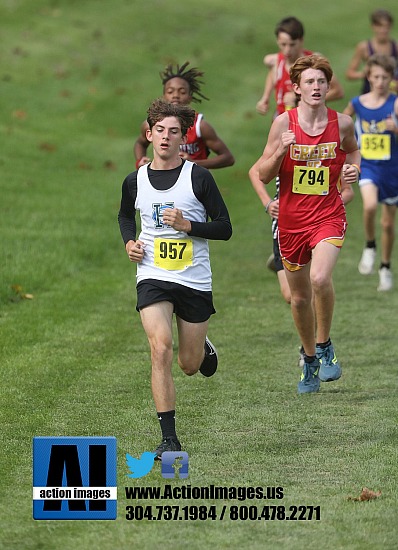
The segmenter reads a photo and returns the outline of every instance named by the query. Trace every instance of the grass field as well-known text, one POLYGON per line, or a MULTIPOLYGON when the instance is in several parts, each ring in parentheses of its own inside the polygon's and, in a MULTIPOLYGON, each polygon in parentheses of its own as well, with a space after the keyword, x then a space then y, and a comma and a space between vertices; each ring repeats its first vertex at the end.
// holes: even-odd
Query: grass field
MULTIPOLYGON (((395 549, 398 545, 397 323, 398 293, 377 294, 377 275, 362 278, 356 270, 363 243, 360 192, 348 207, 349 230, 335 273, 336 305, 332 335, 344 372, 339 382, 323 385, 318 395, 297 396, 299 343, 289 309, 280 296, 275 276, 264 267, 271 248, 270 224, 251 186, 246 173, 264 147, 270 120, 254 112, 264 84, 263 55, 275 49, 273 29, 277 21, 290 13, 304 20, 307 46, 328 55, 347 96, 332 106, 341 110, 360 87, 343 79, 355 43, 369 35, 368 13, 375 7, 372 1, 320 3, 310 0, 305 3, 305 15, 290 2, 203 0, 198 5, 160 0, 2 0, 0 7, 1 28, 0 211, 0 385, 0 549, 20 550, 152 548, 179 549, 395 549), (187 378, 175 367, 178 433, 190 459, 189 485, 202 486, 284 487, 283 501, 271 500, 266 504, 321 506, 321 521, 157 521, 126 521, 124 486, 165 486, 157 465, 145 479, 127 479, 126 452, 136 456, 158 444, 159 429, 150 391, 150 360, 146 340, 135 307, 134 267, 127 260, 117 224, 121 182, 134 167, 132 146, 150 100, 161 94, 159 72, 168 61, 188 61, 205 71, 203 111, 237 158, 235 166, 214 173, 230 211, 235 235, 229 243, 211 242, 216 312, 208 332, 220 352, 220 368, 215 379, 187 378), (116 436, 118 443, 118 517, 116 521, 33 521, 32 516, 32 436, 116 436), (368 502, 354 501, 364 486, 382 495, 368 502)), ((253 505, 253 501, 161 501, 172 505, 253 505)), ((396 12, 396 0, 385 0, 382 7, 396 12)))

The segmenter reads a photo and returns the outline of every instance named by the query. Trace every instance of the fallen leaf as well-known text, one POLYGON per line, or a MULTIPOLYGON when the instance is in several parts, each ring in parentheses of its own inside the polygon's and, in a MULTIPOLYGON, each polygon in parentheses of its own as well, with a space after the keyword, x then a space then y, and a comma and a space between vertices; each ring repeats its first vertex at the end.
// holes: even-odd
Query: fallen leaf
POLYGON ((44 142, 39 145, 39 147, 40 149, 48 152, 52 152, 56 150, 58 148, 53 144, 45 142, 44 142))
POLYGON ((104 168, 110 170, 116 170, 116 166, 112 161, 108 160, 104 162, 104 168))
POLYGON ((92 166, 91 165, 84 162, 80 162, 78 166, 80 170, 91 170, 92 168, 92 166))
POLYGON ((367 501, 375 499, 381 496, 381 491, 374 492, 366 487, 364 487, 359 497, 348 497, 348 500, 359 501, 367 501))
POLYGON ((20 110, 16 110, 12 112, 13 117, 18 119, 22 120, 26 119, 27 115, 26 111, 19 109, 20 110))
POLYGON ((13 284, 11 287, 13 291, 17 294, 20 294, 22 291, 22 286, 19 284, 13 284))

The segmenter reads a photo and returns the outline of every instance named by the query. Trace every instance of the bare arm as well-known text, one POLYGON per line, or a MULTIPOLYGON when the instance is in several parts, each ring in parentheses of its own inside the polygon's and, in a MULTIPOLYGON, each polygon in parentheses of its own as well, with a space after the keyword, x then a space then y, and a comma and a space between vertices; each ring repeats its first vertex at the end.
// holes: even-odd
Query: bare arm
MULTIPOLYGON (((214 129, 209 123, 202 119, 200 125, 201 135, 208 149, 216 155, 207 157, 207 159, 195 160, 195 163, 208 169, 223 168, 234 164, 235 160, 229 149, 223 141, 219 137, 214 129)), ((181 154, 182 158, 189 159, 189 155, 185 153, 186 154, 181 154)))
POLYGON ((342 99, 344 96, 344 91, 342 86, 335 75, 334 74, 331 80, 329 90, 326 95, 326 102, 342 99))
POLYGON ((287 113, 283 113, 274 120, 269 133, 268 140, 263 153, 259 160, 258 169, 259 178, 266 184, 267 184, 277 176, 283 159, 290 145, 295 142, 295 136, 293 132, 288 130, 289 124, 288 115, 287 113))
POLYGON ((264 115, 268 112, 269 108, 269 101, 273 91, 275 84, 275 68, 277 60, 277 54, 269 54, 265 56, 263 61, 265 66, 269 69, 265 81, 264 90, 262 96, 256 105, 256 109, 260 114, 264 115))
POLYGON ((137 168, 151 161, 151 158, 147 156, 147 150, 149 146, 150 142, 146 139, 146 131, 149 127, 147 122, 145 120, 141 126, 139 135, 134 145, 134 153, 137 164, 137 168))
POLYGON ((258 113, 264 115, 268 113, 269 107, 269 101, 273 91, 275 82, 274 71, 272 68, 268 73, 266 77, 264 91, 262 96, 256 105, 256 109, 258 113))
POLYGON ((345 205, 352 201, 354 197, 354 190, 352 185, 345 182, 344 175, 341 180, 341 194, 343 202, 345 205))
POLYGON ((259 176, 259 166, 261 162, 262 157, 260 157, 253 166, 249 169, 249 178, 251 182, 253 187, 266 211, 271 217, 276 218, 278 217, 279 209, 279 200, 274 200, 268 193, 266 189, 265 185, 259 176))
POLYGON ((398 133, 398 97, 395 101, 394 106, 394 116, 388 117, 386 120, 386 129, 391 132, 393 132, 396 136, 398 133))
POLYGON ((338 113, 338 119, 340 131, 341 149, 347 153, 345 165, 343 167, 343 179, 346 184, 351 184, 355 183, 359 180, 360 172, 361 156, 355 135, 354 124, 350 116, 346 114, 338 113))
POLYGON ((346 78, 349 80, 354 80, 363 79, 365 76, 365 71, 362 69, 360 69, 361 64, 366 60, 367 56, 367 41, 362 41, 357 44, 352 58, 345 73, 346 78))
POLYGON ((351 117, 355 114, 355 110, 354 109, 351 100, 345 108, 343 112, 343 114, 345 114, 351 117))

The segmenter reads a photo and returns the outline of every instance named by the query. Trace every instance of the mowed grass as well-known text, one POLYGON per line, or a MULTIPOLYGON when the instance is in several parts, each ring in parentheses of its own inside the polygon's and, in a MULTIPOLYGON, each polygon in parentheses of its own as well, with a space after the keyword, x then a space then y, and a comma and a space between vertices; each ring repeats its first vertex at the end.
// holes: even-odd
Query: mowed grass
MULTIPOLYGON (((397 426, 397 292, 377 294, 377 275, 360 277, 356 268, 363 244, 360 192, 348 208, 349 230, 335 273, 336 305, 332 336, 344 370, 341 381, 323 385, 318 395, 297 396, 299 343, 288 306, 282 301, 275 276, 264 267, 271 247, 270 223, 252 189, 246 173, 264 147, 270 118, 257 115, 254 108, 264 86, 263 54, 275 50, 273 29, 277 21, 290 13, 304 20, 307 46, 328 55, 346 91, 346 98, 333 106, 342 109, 360 85, 344 81, 344 71, 355 43, 369 35, 368 14, 375 7, 371 1, 322 5, 310 0, 303 14, 288 1, 265 5, 249 0, 245 4, 204 0, 197 9, 183 2, 147 1, 5 0, 0 7, 2 48, 0 76, 2 92, 0 209, 1 249, 0 292, 1 383, 0 434, 0 549, 166 548, 331 549, 397 548, 397 511, 398 447, 397 426), (205 71, 203 92, 212 99, 200 107, 236 156, 235 167, 213 172, 230 210, 235 234, 230 242, 211 242, 216 313, 208 330, 220 353, 220 368, 215 378, 185 377, 175 364, 178 433, 190 459, 189 485, 196 486, 284 487, 284 499, 267 501, 143 501, 139 504, 204 505, 320 505, 321 521, 145 521, 126 521, 125 485, 165 486, 157 464, 147 477, 134 481, 126 477, 125 452, 137 456, 158 444, 159 430, 150 390, 150 360, 147 343, 135 307, 134 267, 128 263, 116 221, 122 180, 134 167, 132 145, 150 100, 161 94, 159 72, 168 61, 183 62, 187 59, 205 71), (33 521, 32 516, 32 436, 114 436, 118 439, 118 519, 114 521, 33 521), (354 501, 364 486, 383 494, 370 502, 354 501)), ((382 6, 393 11, 396 3, 390 0, 382 6)))

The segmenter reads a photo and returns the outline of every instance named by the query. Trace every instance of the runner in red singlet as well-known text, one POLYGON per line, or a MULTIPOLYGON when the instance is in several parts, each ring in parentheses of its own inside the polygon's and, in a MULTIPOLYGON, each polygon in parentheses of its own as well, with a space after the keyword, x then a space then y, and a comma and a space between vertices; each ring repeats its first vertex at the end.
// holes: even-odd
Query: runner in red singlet
POLYGON ((353 122, 350 117, 327 108, 325 102, 333 72, 329 62, 322 56, 312 55, 299 58, 291 68, 290 75, 294 92, 300 97, 299 106, 278 116, 272 124, 267 143, 259 163, 259 175, 265 185, 278 176, 280 181, 279 222, 278 231, 280 250, 291 294, 291 306, 294 321, 304 349, 304 368, 298 387, 299 394, 318 391, 321 381, 327 382, 340 378, 341 372, 330 337, 335 297, 332 278, 332 273, 344 240, 346 225, 345 210, 341 196, 341 173, 347 185, 358 181, 361 157, 355 137, 353 122))

